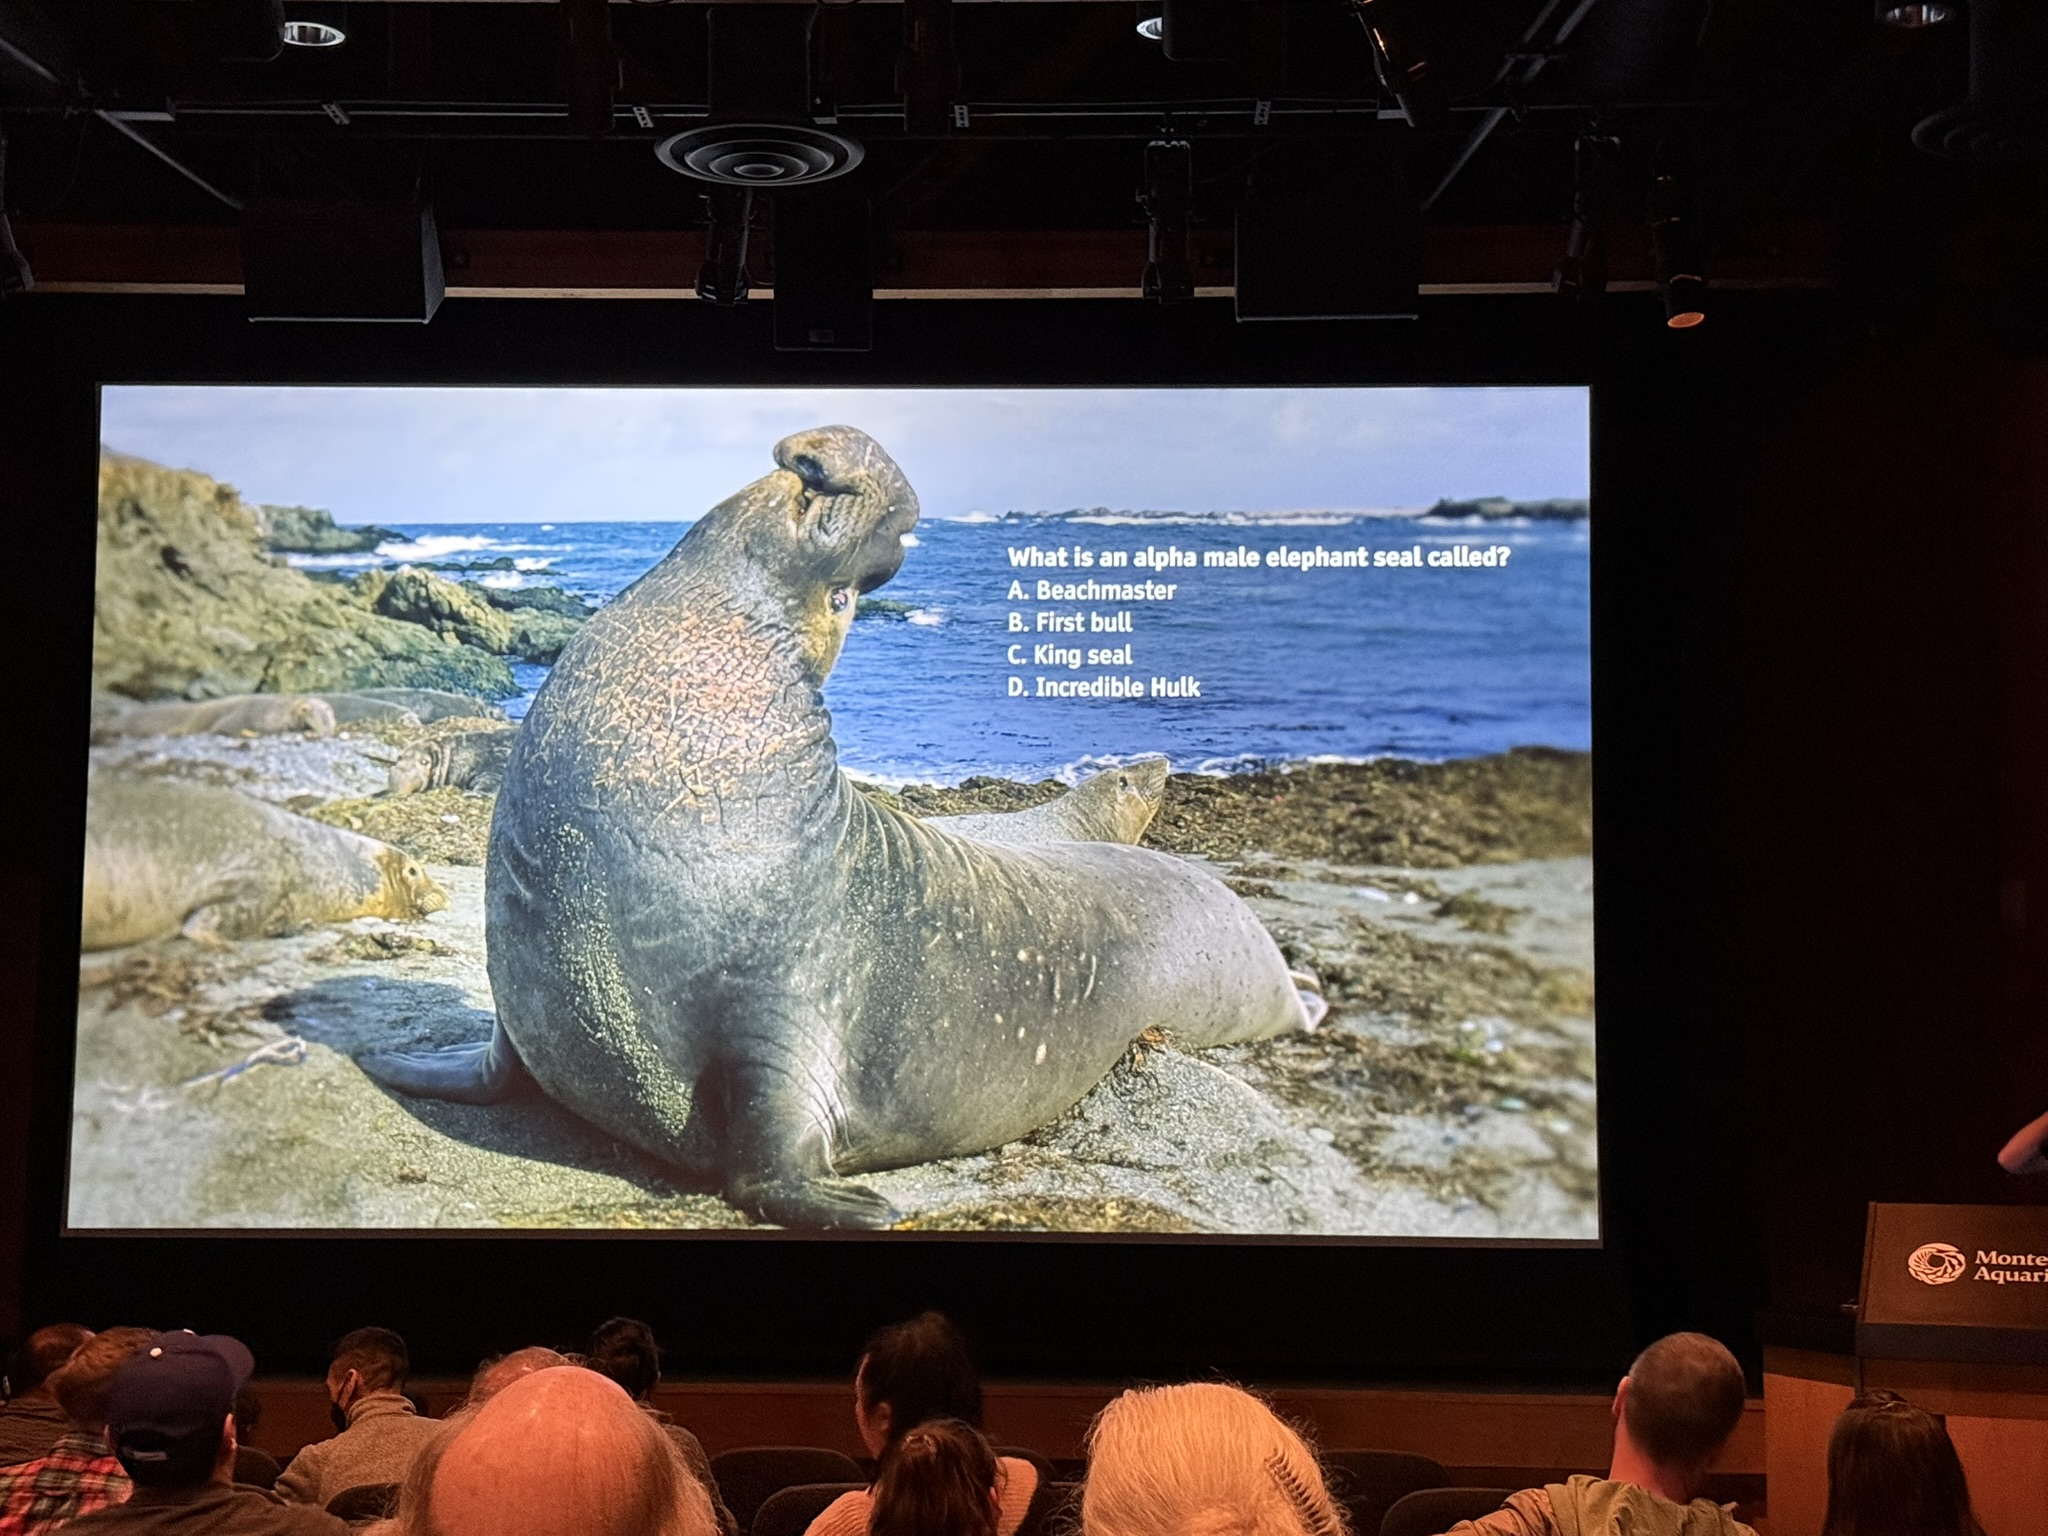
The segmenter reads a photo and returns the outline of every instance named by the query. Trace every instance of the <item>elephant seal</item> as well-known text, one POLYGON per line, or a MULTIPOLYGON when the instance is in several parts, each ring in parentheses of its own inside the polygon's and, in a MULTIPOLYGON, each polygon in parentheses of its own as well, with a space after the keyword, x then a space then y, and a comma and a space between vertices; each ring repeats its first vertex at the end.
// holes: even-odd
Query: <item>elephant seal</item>
POLYGON ((96 710, 94 734, 104 737, 155 735, 182 736, 198 734, 257 735, 299 732, 314 737, 332 737, 337 731, 336 713, 323 698, 310 695, 256 693, 201 700, 170 700, 96 710))
POLYGON ((387 702, 414 713, 424 725, 449 718, 507 719, 503 709, 484 700, 446 690, 397 687, 377 687, 352 690, 357 697, 387 702))
POLYGON ((516 732, 508 728, 460 732, 425 741, 405 751, 389 769, 386 792, 397 798, 439 787, 453 787, 480 793, 493 793, 498 789, 516 732))
POLYGON ((203 943, 279 934, 367 915, 410 920, 447 907, 447 895, 410 855, 374 839, 314 822, 227 789, 178 781, 98 775, 89 784, 80 948, 91 952, 180 933, 203 943))
POLYGON ((865 433, 831 426, 786 437, 773 450, 777 469, 705 514, 662 561, 593 618, 565 649, 519 730, 496 806, 486 867, 486 932, 497 1025, 491 1040, 440 1051, 370 1053, 359 1063, 396 1090, 481 1103, 504 1097, 528 1074, 564 1106, 768 1221, 810 1228, 889 1226, 899 1213, 849 1175, 986 1150, 1047 1124, 1096 1086, 1144 1029, 1158 1027, 1197 1047, 1302 1029, 1316 1017, 1255 915, 1213 875, 1164 853, 1102 841, 1003 846, 958 835, 873 801, 840 772, 822 688, 853 622, 858 597, 896 574, 919 504, 899 468, 865 433))
POLYGON ((1157 814, 1163 799, 1170 764, 1165 757, 1147 757, 1090 776, 1051 801, 1016 812, 967 814, 924 818, 925 824, 986 842, 1017 844, 1068 841, 1139 842, 1157 814))
POLYGON ((339 724, 384 723, 418 726, 424 723, 417 712, 394 702, 355 692, 337 692, 314 695, 329 706, 339 724))

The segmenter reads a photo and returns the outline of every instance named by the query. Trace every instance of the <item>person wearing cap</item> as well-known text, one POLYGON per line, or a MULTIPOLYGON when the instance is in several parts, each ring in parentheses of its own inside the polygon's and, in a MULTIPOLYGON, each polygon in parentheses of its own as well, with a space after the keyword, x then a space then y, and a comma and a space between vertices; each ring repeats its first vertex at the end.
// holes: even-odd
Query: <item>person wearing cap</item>
POLYGON ((232 1483, 237 1444, 232 1405, 253 1371, 253 1359, 245 1345, 224 1335, 157 1334, 114 1371, 107 1398, 107 1433, 115 1454, 134 1485, 129 1499, 82 1516, 63 1527, 65 1533, 163 1533, 170 1536, 343 1536, 350 1528, 324 1510, 286 1503, 272 1494, 232 1483))
POLYGON ((73 1353, 93 1336, 92 1331, 74 1323, 48 1325, 31 1333, 18 1350, 8 1372, 11 1396, 0 1408, 0 1468, 15 1465, 43 1456, 66 1431, 69 1424, 46 1381, 73 1353))
POLYGON ((357 1486, 401 1483, 417 1451, 439 1430, 436 1422, 419 1416, 403 1393, 410 1362, 404 1340, 390 1329, 368 1327, 354 1330, 337 1342, 326 1378, 332 1414, 341 1433, 301 1449, 276 1481, 275 1491, 287 1500, 323 1506, 338 1493, 357 1486))
POLYGON ((128 1498, 131 1482, 113 1454, 106 1436, 106 1407, 114 1371, 153 1337, 149 1329, 116 1328, 102 1331, 80 1346, 65 1364, 48 1378, 49 1387, 68 1418, 69 1429, 43 1457, 0 1471, 0 1536, 37 1536, 79 1516, 128 1498))

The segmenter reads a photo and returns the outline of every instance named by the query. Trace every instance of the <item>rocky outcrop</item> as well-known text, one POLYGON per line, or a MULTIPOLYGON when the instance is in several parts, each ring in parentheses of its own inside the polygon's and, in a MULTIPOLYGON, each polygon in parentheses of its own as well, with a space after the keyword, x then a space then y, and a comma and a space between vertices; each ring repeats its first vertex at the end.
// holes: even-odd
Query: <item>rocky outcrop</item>
POLYGON ((356 578, 351 588, 357 599, 381 614, 421 625, 459 643, 542 664, 551 664, 591 611, 556 588, 501 591, 452 581, 416 567, 403 566, 394 571, 374 570, 356 578))
POLYGON ((273 552, 318 554, 371 553, 382 543, 404 541, 405 535, 374 525, 338 527, 328 510, 296 506, 285 507, 255 504, 249 507, 264 545, 273 552))
POLYGON ((207 698, 249 692, 334 692, 366 687, 432 688, 489 699, 510 697, 518 691, 507 663, 498 656, 424 625, 371 610, 334 585, 313 582, 265 550, 262 522, 232 488, 207 476, 110 453, 101 460, 94 649, 94 686, 135 698, 207 698))
POLYGON ((1582 521, 1590 517, 1590 502, 1582 498, 1559 498, 1536 501, 1517 501, 1503 497, 1485 497, 1464 500, 1440 499, 1424 515, 1432 518, 1455 519, 1478 518, 1487 521, 1526 519, 1534 521, 1582 521))

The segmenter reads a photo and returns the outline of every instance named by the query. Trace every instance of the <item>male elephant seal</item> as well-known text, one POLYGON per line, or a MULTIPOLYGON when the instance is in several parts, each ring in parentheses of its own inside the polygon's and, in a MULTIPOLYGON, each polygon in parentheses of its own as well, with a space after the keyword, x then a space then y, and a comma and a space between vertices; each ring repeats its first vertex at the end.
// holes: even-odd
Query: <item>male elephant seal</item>
POLYGON ((776 444, 776 470, 704 515, 665 559, 596 616, 565 649, 517 736, 496 807, 486 870, 486 922, 497 1031, 486 1045, 364 1058, 370 1073, 402 1091, 477 1101, 502 1097, 525 1072, 578 1115, 709 1183, 756 1217, 807 1227, 887 1226, 898 1213, 847 1175, 984 1150, 1046 1125, 1097 1084, 1141 1031, 1161 1026, 1195 1047, 1272 1036, 1312 1020, 1277 948, 1246 906, 1212 875, 1163 853, 1108 842, 983 843, 878 804, 841 774, 821 688, 849 631, 858 598, 897 572, 918 503, 897 465, 861 431, 829 426, 776 444))
POLYGON ((965 814, 924 818, 925 824, 986 842, 1024 844, 1065 841, 1098 841, 1137 844, 1154 819, 1162 802, 1170 764, 1165 757, 1148 757, 1094 774, 1051 801, 1014 812, 965 814))
POLYGON ((308 926, 368 915, 410 920, 447 907, 447 895, 409 854, 373 839, 317 823, 227 789, 176 781, 100 775, 89 784, 80 947, 89 952, 177 934, 205 942, 290 933, 308 926))

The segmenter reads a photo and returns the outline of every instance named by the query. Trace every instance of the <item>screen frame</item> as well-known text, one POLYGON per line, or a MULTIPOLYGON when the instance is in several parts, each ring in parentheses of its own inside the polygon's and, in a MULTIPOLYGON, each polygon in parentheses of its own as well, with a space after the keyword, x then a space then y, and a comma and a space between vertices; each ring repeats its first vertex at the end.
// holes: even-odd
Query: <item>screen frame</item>
MULTIPOLYGON (((1124 301, 897 301, 879 307, 873 354, 775 354, 766 311, 637 301, 455 300, 427 327, 249 326, 233 298, 62 298, 13 307, 5 319, 39 388, 9 392, 40 433, 15 432, 48 490, 57 593, 91 589, 99 385, 110 383, 945 386, 1561 384, 1590 386, 1592 494, 1602 513, 1592 570, 1597 869, 1596 946, 1601 1240, 1193 1237, 1094 1234, 839 1234, 436 1231, 419 1236, 132 1231, 114 1237, 63 1229, 78 955, 65 921, 42 923, 24 1292, 29 1317, 139 1296, 132 1272, 152 1247, 168 1296, 289 1356, 306 1348, 273 1304, 230 1303, 231 1278, 254 1262, 292 1286, 423 1268, 427 1293, 448 1303, 514 1276, 584 1277, 554 1299, 586 1293, 589 1269, 611 1269, 631 1294, 653 1295, 691 1254, 699 1299, 748 1287, 795 1302, 787 1270, 814 1267, 825 1290, 849 1294, 779 1342, 735 1338, 730 1328, 761 1307, 720 1305, 685 1330, 702 1360, 758 1373, 843 1356, 845 1341, 918 1295, 974 1318, 1001 1344, 986 1356, 1041 1371, 1078 1360, 1092 1374, 1182 1358, 1182 1347, 1088 1346, 1103 1330, 1076 1325, 1063 1343, 1031 1343, 989 1295, 1097 1282, 1184 1295, 1206 1273, 1225 1290, 1326 1281, 1406 1298, 1371 1318, 1351 1320, 1309 1352, 1204 1305, 1209 1367, 1323 1379, 1371 1370, 1414 1377, 1553 1377, 1613 1361, 1644 1316, 1672 1315, 1689 1288, 1669 1268, 1686 1251, 1691 1208, 1652 1173, 1665 1139, 1649 1098, 1688 1054, 1655 1030, 1660 966, 1696 973, 1692 913, 1659 909, 1651 864, 1678 844, 1699 784, 1659 766, 1682 715, 1654 694, 1672 648, 1656 636, 1696 598, 1696 580, 1625 586, 1673 552, 1672 531, 1644 514, 1684 488, 1704 429, 1690 363, 1627 302, 1592 315, 1535 298, 1427 300, 1416 323, 1234 326, 1224 300, 1167 308, 1124 301)), ((51 599, 60 638, 48 677, 49 739, 33 750, 52 814, 38 873, 47 914, 76 912, 91 615, 75 596, 51 599)), ((464 1337, 532 1310, 502 1296, 464 1337)))

